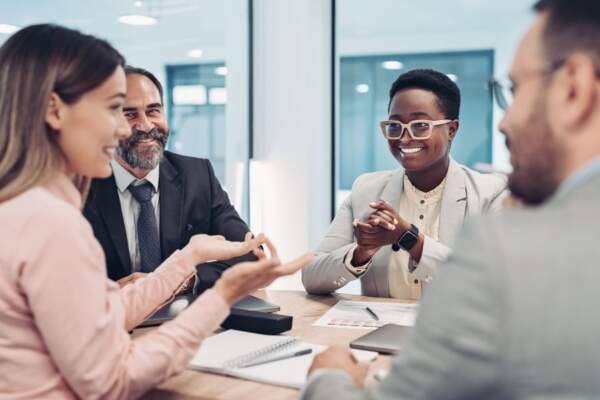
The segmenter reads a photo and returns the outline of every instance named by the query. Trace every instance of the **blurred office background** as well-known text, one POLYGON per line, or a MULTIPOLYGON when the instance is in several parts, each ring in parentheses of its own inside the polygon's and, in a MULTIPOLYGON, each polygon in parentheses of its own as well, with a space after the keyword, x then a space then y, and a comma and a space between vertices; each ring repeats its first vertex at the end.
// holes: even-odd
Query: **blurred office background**
POLYGON ((337 97, 335 163, 335 204, 340 204, 351 188, 353 180, 363 172, 393 169, 397 163, 390 154, 387 145, 378 128, 377 122, 387 117, 388 93, 391 84, 399 74, 414 68, 432 68, 446 73, 460 88, 462 97, 459 134, 452 147, 452 156, 461 163, 474 167, 484 164, 493 164, 495 168, 506 171, 510 168, 505 147, 496 127, 502 114, 494 106, 489 81, 492 76, 506 74, 517 39, 530 20, 529 3, 518 0, 499 2, 488 2, 480 0, 422 1, 417 2, 386 0, 367 2, 360 0, 337 0, 336 5, 336 39, 338 70, 337 79, 337 97))
MULTIPOLYGON (((61 24, 106 38, 124 54, 130 64, 152 70, 164 84, 171 135, 167 148, 178 153, 210 159, 232 202, 254 231, 266 231, 273 239, 285 260, 315 247, 326 230, 336 206, 346 197, 355 178, 365 172, 398 167, 378 129, 378 121, 387 117, 388 89, 398 75, 413 68, 435 68, 449 75, 459 86, 462 94, 461 127, 451 155, 457 160, 472 167, 482 162, 501 170, 510 170, 507 152, 497 127, 502 114, 493 104, 488 84, 491 77, 507 75, 518 38, 532 18, 530 2, 519 0, 492 2, 481 0, 368 0, 102 0, 94 2, 71 0, 21 0, 0 2, 0 45, 16 28, 46 21, 61 24)), ((301 288, 299 275, 275 283, 274 288, 301 288)), ((357 284, 344 288, 348 292, 357 292, 357 284)))
POLYGON ((248 216, 247 176, 248 166, 248 23, 247 0, 227 0, 223 1, 197 0, 105 0, 90 2, 71 0, 28 0, 24 1, 0 1, 0 33, 0 44, 10 35, 10 25, 21 27, 37 23, 57 23, 105 38, 124 54, 129 64, 145 68, 154 73, 163 84, 165 91, 165 105, 170 126, 169 150, 191 156, 209 158, 214 166, 216 175, 226 188, 238 210, 244 217, 248 216))

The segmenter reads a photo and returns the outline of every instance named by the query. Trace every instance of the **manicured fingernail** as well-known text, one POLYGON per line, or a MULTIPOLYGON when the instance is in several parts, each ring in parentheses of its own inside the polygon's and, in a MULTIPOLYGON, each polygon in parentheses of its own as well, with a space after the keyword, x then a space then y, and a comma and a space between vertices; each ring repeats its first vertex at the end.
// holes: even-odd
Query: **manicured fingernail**
POLYGON ((396 220, 395 217, 393 221, 395 225, 398 224, 397 218, 396 220))
POLYGON ((370 206, 374 206, 378 203, 374 202, 369 203, 370 206))

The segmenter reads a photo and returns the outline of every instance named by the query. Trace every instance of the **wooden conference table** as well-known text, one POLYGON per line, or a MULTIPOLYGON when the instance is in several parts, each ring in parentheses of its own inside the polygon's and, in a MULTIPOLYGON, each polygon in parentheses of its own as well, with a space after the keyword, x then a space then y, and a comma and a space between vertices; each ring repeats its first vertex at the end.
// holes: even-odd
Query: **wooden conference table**
MULTIPOLYGON (((359 300, 385 302, 393 302, 399 300, 352 295, 338 294, 330 296, 317 296, 309 295, 302 291, 262 291, 257 291, 254 295, 274 303, 281 307, 279 313, 293 316, 293 329, 283 334, 297 336, 309 342, 328 345, 348 345, 350 341, 370 331, 359 329, 318 327, 311 325, 339 300, 359 300)), ((225 399, 297 399, 299 391, 294 389, 270 385, 218 375, 189 370, 185 370, 146 394, 142 399, 190 399, 194 400, 225 399)), ((373 380, 372 376, 376 371, 389 365, 390 357, 379 355, 377 359, 371 363, 367 384, 373 380)), ((136 330, 135 335, 142 334, 145 329, 136 330)))

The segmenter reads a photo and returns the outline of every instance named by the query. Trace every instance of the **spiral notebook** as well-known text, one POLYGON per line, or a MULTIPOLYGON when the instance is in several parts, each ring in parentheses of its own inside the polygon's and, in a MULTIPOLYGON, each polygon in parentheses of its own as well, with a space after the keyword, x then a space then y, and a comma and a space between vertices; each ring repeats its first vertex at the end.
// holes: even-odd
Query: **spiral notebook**
MULTIPOLYGON (((266 335, 233 330, 228 330, 206 339, 190 363, 188 368, 209 372, 216 373, 269 384, 294 388, 299 388, 306 382, 306 375, 315 355, 323 350, 328 346, 306 343, 295 337, 266 335), (244 364, 256 362, 298 349, 304 349, 311 348, 313 353, 248 367, 242 367, 244 364)), ((361 361, 371 361, 378 355, 374 351, 352 350, 356 357, 361 361)))

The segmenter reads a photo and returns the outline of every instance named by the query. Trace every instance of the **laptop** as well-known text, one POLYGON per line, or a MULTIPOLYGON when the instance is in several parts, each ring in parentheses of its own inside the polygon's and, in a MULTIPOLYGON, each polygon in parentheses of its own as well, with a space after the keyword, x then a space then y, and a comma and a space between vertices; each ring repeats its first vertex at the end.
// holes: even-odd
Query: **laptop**
POLYGON ((410 327, 393 324, 387 324, 379 328, 356 339, 349 344, 351 348, 364 350, 375 351, 384 354, 394 354, 401 350, 407 335, 411 328, 410 327))
MULTIPOLYGON (((138 326, 138 328, 159 325, 174 318, 194 301, 197 296, 192 293, 187 293, 176 296, 170 303, 165 305, 138 326)), ((279 306, 254 296, 246 296, 234 304, 230 309, 235 310, 256 311, 270 313, 281 310, 279 306)))

